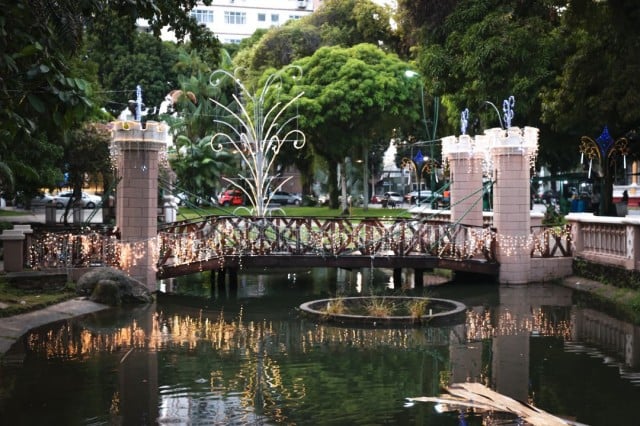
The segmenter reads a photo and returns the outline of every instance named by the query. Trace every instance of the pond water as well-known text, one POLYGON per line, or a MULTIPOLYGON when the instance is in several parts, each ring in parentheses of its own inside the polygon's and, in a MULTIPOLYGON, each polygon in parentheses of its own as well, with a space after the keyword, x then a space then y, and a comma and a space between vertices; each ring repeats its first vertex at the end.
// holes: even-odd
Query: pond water
MULTIPOLYGON (((592 425, 640 424, 635 405, 640 399, 640 329, 577 303, 572 290, 554 285, 507 286, 478 282, 429 286, 420 291, 392 287, 392 271, 380 270, 359 272, 328 269, 298 270, 267 270, 240 272, 238 292, 211 290, 208 272, 161 284, 163 292, 153 306, 111 310, 36 329, 11 348, 0 364, 0 423, 10 425, 145 425, 149 424, 212 425, 450 425, 508 424, 471 411, 442 412, 435 403, 408 403, 406 397, 440 396, 442 383, 480 380, 499 392, 577 422, 592 425), (468 306, 466 318, 454 325, 387 328, 343 326, 319 322, 299 314, 298 305, 311 300, 341 295, 367 295, 384 293, 435 297, 460 301, 468 306)), ((414 282, 409 275, 403 281, 414 282)))

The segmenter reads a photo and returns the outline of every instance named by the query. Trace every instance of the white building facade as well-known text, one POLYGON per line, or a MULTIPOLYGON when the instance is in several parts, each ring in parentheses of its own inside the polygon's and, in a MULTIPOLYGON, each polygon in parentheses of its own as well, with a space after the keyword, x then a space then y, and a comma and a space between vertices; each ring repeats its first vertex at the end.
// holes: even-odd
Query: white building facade
MULTIPOLYGON (((249 37, 258 29, 266 29, 279 26, 293 19, 299 19, 314 12, 323 4, 323 0, 212 0, 210 5, 206 5, 202 2, 192 9, 191 14, 199 24, 206 26, 211 32, 215 34, 222 43, 238 43, 243 39, 249 37)), ((395 0, 372 0, 377 4, 395 9, 395 0)), ((168 31, 163 31, 161 36, 163 40, 176 41, 174 35, 168 31)), ((146 20, 140 19, 137 23, 139 29, 144 30, 149 27, 146 20)))
MULTIPOLYGON (((312 13, 321 4, 321 0, 212 0, 211 5, 207 6, 201 3, 192 10, 191 14, 199 24, 204 25, 217 36, 222 43, 238 43, 243 39, 249 37, 258 29, 266 29, 282 25, 292 19, 298 19, 312 13)), ((164 35, 163 38, 170 39, 169 35, 164 35)))

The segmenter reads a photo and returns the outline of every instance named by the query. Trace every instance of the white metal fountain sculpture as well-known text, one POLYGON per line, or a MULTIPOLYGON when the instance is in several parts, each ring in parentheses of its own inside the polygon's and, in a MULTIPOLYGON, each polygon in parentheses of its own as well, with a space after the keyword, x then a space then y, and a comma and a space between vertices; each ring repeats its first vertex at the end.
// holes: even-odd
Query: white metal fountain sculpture
POLYGON ((243 170, 238 174, 239 180, 222 177, 226 182, 243 192, 251 205, 255 216, 263 217, 267 214, 272 195, 293 177, 282 178, 272 173, 275 166, 277 156, 284 145, 290 143, 296 149, 301 149, 305 144, 306 139, 304 133, 297 128, 293 128, 299 118, 299 114, 288 116, 287 111, 305 92, 301 92, 285 103, 276 102, 265 112, 265 103, 270 92, 280 90, 282 73, 291 70, 301 76, 302 68, 290 66, 269 76, 259 93, 250 93, 237 76, 225 70, 215 70, 210 77, 210 84, 217 86, 221 85, 225 78, 231 78, 242 95, 233 94, 233 98, 238 106, 238 112, 214 99, 211 101, 217 106, 221 108, 232 118, 232 122, 216 118, 214 122, 227 129, 212 135, 210 146, 216 153, 226 148, 232 150, 240 155, 243 163, 243 170))

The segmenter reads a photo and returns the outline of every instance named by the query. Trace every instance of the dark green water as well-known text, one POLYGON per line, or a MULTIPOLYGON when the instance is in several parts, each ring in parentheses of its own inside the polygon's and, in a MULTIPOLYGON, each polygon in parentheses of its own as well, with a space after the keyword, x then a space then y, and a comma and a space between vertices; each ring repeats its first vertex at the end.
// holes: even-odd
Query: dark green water
POLYGON ((571 290, 551 285, 507 287, 477 282, 430 287, 418 294, 462 301, 470 308, 465 322, 445 327, 390 328, 339 327, 301 316, 297 308, 301 303, 338 294, 417 294, 408 289, 390 289, 391 271, 376 271, 372 274, 320 269, 314 270, 246 271, 240 274, 238 293, 211 291, 208 274, 192 276, 162 287, 172 294, 160 294, 155 306, 133 309, 116 309, 37 329, 9 350, 0 367, 0 425, 145 425, 149 424, 212 425, 483 425, 482 414, 456 411, 440 413, 434 403, 408 403, 406 397, 440 396, 442 382, 481 381, 499 392, 574 421, 592 425, 621 425, 640 424, 634 405, 640 400, 640 330, 599 312, 574 305, 571 290))

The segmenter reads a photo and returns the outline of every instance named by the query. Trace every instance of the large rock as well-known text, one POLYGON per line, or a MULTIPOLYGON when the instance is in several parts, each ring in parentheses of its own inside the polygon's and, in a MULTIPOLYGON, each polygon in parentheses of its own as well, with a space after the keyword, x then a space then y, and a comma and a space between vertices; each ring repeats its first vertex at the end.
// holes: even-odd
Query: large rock
POLYGON ((124 304, 152 303, 153 296, 144 284, 130 277, 120 270, 104 267, 106 268, 96 268, 82 275, 77 283, 77 294, 88 297, 94 302, 107 304, 113 306, 124 304))

